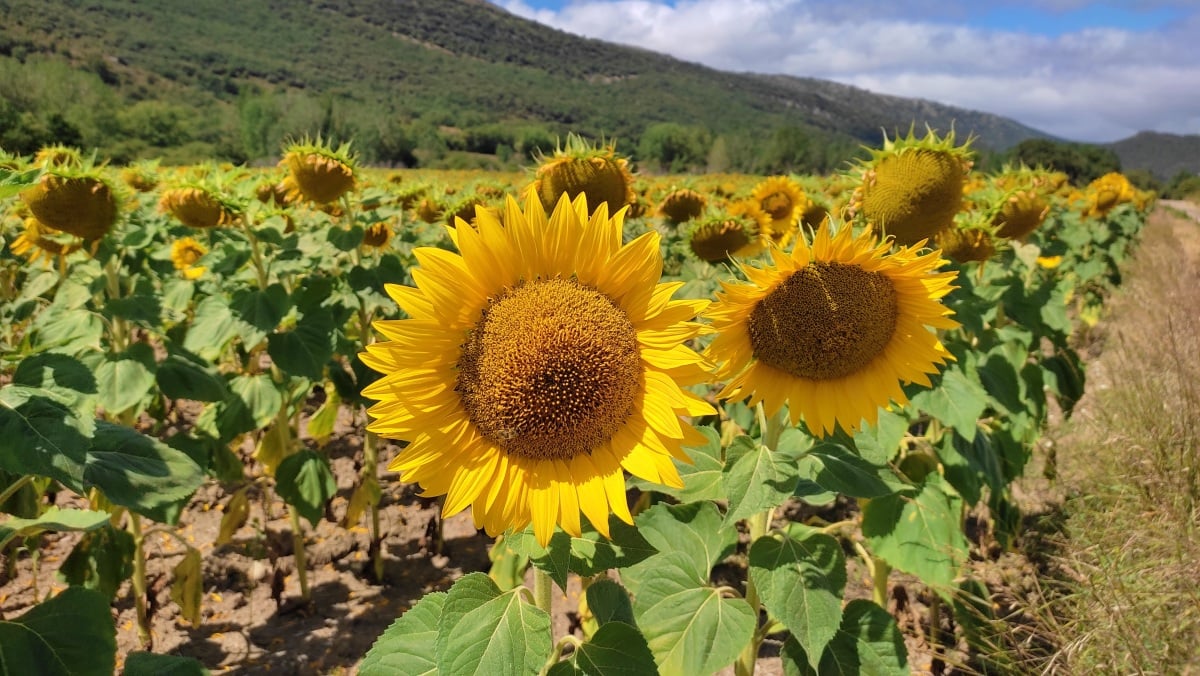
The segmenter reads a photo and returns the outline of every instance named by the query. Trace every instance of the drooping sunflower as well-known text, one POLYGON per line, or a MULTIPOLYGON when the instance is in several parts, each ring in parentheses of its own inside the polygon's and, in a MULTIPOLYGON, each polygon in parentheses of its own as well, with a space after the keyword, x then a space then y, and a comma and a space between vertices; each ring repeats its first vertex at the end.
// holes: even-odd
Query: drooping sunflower
POLYGON ((687 188, 676 188, 664 196, 657 209, 657 213, 672 224, 680 224, 698 217, 703 213, 708 201, 700 192, 687 188))
POLYGON ((749 283, 724 283, 716 304, 706 313, 717 335, 704 354, 717 364, 716 377, 729 380, 718 396, 725 399, 750 398, 750 405, 762 402, 768 414, 774 414, 787 401, 793 425, 803 417, 813 434, 830 434, 838 425, 851 432, 864 420, 873 425, 880 406, 907 402, 901 383, 912 382, 930 386, 929 376, 950 357, 931 328, 958 327, 939 300, 952 289, 953 272, 935 272, 945 262, 936 251, 920 255, 916 247, 901 247, 894 253, 868 228, 855 238, 847 224, 834 233, 827 223, 816 230, 811 245, 801 236, 790 254, 772 248, 772 263, 762 268, 739 264, 749 283))
POLYGON ((492 535, 531 524, 539 541, 547 544, 557 524, 570 534, 580 535, 582 513, 600 533, 607 534, 610 513, 631 524, 625 497, 623 470, 647 480, 673 486, 683 485, 671 459, 688 460, 682 446, 699 443, 701 436, 680 417, 710 414, 713 407, 679 386, 707 380, 704 360, 684 344, 703 330, 692 318, 708 304, 702 300, 670 300, 679 283, 658 284, 662 264, 658 233, 649 232, 622 246, 622 211, 610 218, 603 204, 590 217, 585 197, 560 201, 548 218, 537 197, 529 196, 523 208, 510 196, 501 219, 481 211, 474 225, 447 229, 460 254, 430 247, 416 249, 415 287, 388 285, 387 290, 410 318, 374 324, 384 340, 368 345, 362 361, 385 375, 362 392, 379 401, 368 410, 374 420, 367 429, 386 437, 411 441, 388 468, 421 486, 426 495, 446 495, 443 513, 450 516, 471 505, 475 523, 492 535))
POLYGON ((233 224, 240 216, 240 210, 229 200, 223 197, 214 190, 201 185, 187 185, 166 190, 160 195, 159 210, 170 214, 189 227, 200 229, 211 228, 233 224))
POLYGON ((612 214, 635 201, 636 195, 633 186, 633 178, 628 168, 628 160, 618 155, 613 144, 594 145, 574 134, 568 134, 566 146, 557 148, 551 157, 542 158, 533 180, 526 188, 526 192, 538 196, 545 210, 553 209, 563 194, 572 200, 581 194, 586 194, 593 209, 604 203, 612 214))
POLYGON ((971 166, 970 139, 961 146, 956 146, 953 130, 940 139, 931 129, 923 139, 917 139, 911 131, 908 136, 885 140, 882 150, 871 150, 872 158, 861 165, 861 181, 851 200, 851 209, 865 221, 879 227, 899 245, 909 246, 920 240, 931 239, 941 230, 950 226, 962 205, 965 180, 971 166))
POLYGON ((20 197, 40 223, 50 228, 88 240, 97 240, 104 236, 116 223, 119 215, 119 200, 115 189, 111 182, 89 163, 80 165, 62 164, 47 168, 36 184, 20 193, 20 197))
POLYGON ((206 266, 196 266, 196 262, 208 252, 207 247, 191 237, 183 237, 172 243, 170 256, 176 270, 180 271, 185 279, 194 280, 202 276, 206 270, 206 266))
POLYGON ((286 148, 280 166, 287 169, 290 177, 303 197, 319 205, 331 204, 348 192, 354 190, 357 184, 356 171, 356 161, 348 143, 334 148, 319 138, 314 142, 307 140, 292 144, 286 148))

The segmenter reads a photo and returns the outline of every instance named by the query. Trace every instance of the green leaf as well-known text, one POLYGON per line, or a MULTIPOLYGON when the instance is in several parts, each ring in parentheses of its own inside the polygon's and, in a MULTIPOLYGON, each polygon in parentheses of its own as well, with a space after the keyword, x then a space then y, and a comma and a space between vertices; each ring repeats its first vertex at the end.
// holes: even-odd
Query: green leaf
POLYGON ((360 665, 358 672, 361 676, 390 676, 394 674, 408 674, 414 676, 435 676, 438 672, 435 650, 438 636, 438 624, 447 595, 443 592, 428 593, 388 627, 373 644, 360 665))
POLYGON ((253 420, 256 428, 263 428, 273 421, 283 405, 283 397, 276 385, 269 375, 263 374, 256 375, 245 375, 234 378, 230 385, 231 391, 241 402, 253 420))
POLYGON ((246 347, 251 348, 255 346, 277 327, 290 307, 291 302, 286 290, 280 283, 274 283, 264 290, 239 288, 232 296, 229 307, 239 324, 238 330, 246 347))
POLYGON ((751 638, 757 622, 754 612, 744 599, 723 597, 720 591, 707 585, 707 572, 697 576, 694 559, 684 551, 670 551, 651 558, 630 570, 641 580, 636 592, 634 607, 637 619, 662 673, 671 674, 709 674, 732 662, 751 638))
POLYGON ((722 450, 719 433, 709 425, 695 428, 709 440, 704 446, 686 447, 687 452, 693 461, 691 465, 673 459, 684 485, 681 490, 634 478, 633 485, 646 492, 653 491, 671 496, 682 502, 694 502, 704 500, 717 500, 725 497, 721 482, 724 466, 722 459, 722 450))
POLYGON ((37 674, 41 676, 110 676, 114 673, 116 657, 116 635, 108 600, 97 592, 77 587, 70 587, 58 595, 37 605, 23 615, 12 620, 0 620, 0 663, 7 674, 37 674))
POLYGON ((18 365, 13 375, 13 384, 43 390, 49 393, 58 401, 70 407, 82 416, 91 417, 94 411, 85 404, 97 393, 97 381, 91 370, 77 359, 66 355, 53 353, 41 353, 26 357, 18 365))
POLYGON ((931 415, 949 426, 953 427, 968 440, 973 439, 977 420, 987 408, 987 393, 977 380, 969 377, 957 368, 952 367, 943 373, 940 383, 935 384, 934 389, 924 390, 912 397, 912 406, 931 415))
POLYGON ((130 577, 133 571, 133 561, 135 546, 132 534, 106 523, 99 529, 85 534, 76 545, 60 567, 58 573, 59 578, 68 584, 98 591, 111 601, 115 598, 121 584, 130 577))
POLYGON ((609 528, 611 538, 605 538, 585 521, 580 537, 573 537, 561 531, 555 532, 548 547, 540 546, 530 527, 520 532, 506 534, 505 539, 513 549, 530 557, 535 566, 551 575, 560 588, 565 589, 567 573, 572 572, 582 576, 591 576, 612 569, 628 568, 654 554, 657 550, 646 541, 637 529, 610 515, 609 528))
POLYGON ((783 654, 784 673, 790 676, 906 676, 910 673, 904 639, 891 614, 868 600, 857 599, 849 602, 843 611, 842 622, 823 654, 815 671, 811 668, 812 660, 793 636, 784 645, 783 654))
POLYGON ((110 501, 160 522, 175 523, 182 507, 204 480, 204 471, 187 454, 130 428, 97 420, 93 442, 87 453, 83 477, 86 487, 98 487, 110 501))
POLYGON ((184 339, 183 348, 210 362, 215 362, 220 356, 231 339, 238 335, 236 321, 228 305, 218 296, 209 296, 199 303, 184 339))
POLYGON ((604 578, 592 582, 587 588, 585 593, 589 609, 596 620, 598 625, 602 626, 610 622, 621 622, 631 625, 636 625, 632 607, 628 593, 621 585, 610 579, 604 578))
POLYGON ((281 498, 295 509, 315 527, 322 517, 325 504, 336 492, 336 481, 324 456, 310 449, 305 449, 283 459, 275 473, 277 491, 281 498))
POLYGON ((99 403, 110 413, 115 414, 134 407, 148 394, 155 383, 155 374, 157 367, 152 346, 144 343, 136 343, 119 355, 106 358, 96 369, 95 373, 99 396, 99 403))
POLYGON ((967 543, 960 526, 962 499, 949 488, 937 473, 928 475, 916 496, 894 495, 873 499, 864 506, 862 530, 871 551, 896 569, 915 575, 935 590, 944 591, 950 588, 967 558, 967 543))
POLYGON ((781 537, 763 537, 754 542, 749 553, 749 574, 757 589, 763 604, 774 618, 782 622, 809 655, 814 669, 821 653, 834 635, 842 617, 842 597, 846 582, 846 566, 841 546, 836 538, 796 525, 781 537))
POLYGON ((522 600, 520 589, 502 593, 484 573, 471 573, 458 580, 448 591, 439 620, 436 647, 438 673, 458 675, 538 673, 552 652, 551 621, 549 614, 522 600))
POLYGON ((655 676, 659 673, 645 637, 633 626, 618 621, 600 627, 591 638, 578 647, 567 660, 555 664, 548 672, 547 676, 655 676))
POLYGON ((18 475, 32 474, 54 478, 78 493, 84 492, 83 471, 87 452, 94 429, 94 422, 90 419, 80 419, 68 408, 56 400, 52 392, 16 385, 0 388, 0 468, 18 475))
POLYGON ((304 315, 292 331, 281 333, 273 333, 269 336, 268 353, 275 364, 287 374, 300 376, 315 380, 322 380, 325 366, 333 355, 336 333, 332 315, 326 311, 313 311, 304 315))
POLYGON ((799 469, 801 476, 815 483, 826 490, 857 498, 874 498, 892 494, 905 490, 906 486, 888 466, 876 466, 840 444, 829 442, 820 442, 799 461, 799 469))
POLYGON ((28 537, 47 531, 65 532, 70 531, 90 531, 102 527, 110 517, 109 513, 82 509, 61 509, 57 506, 53 505, 38 517, 26 519, 18 518, 9 518, 0 524, 0 551, 13 537, 28 537))
POLYGON ((162 322, 162 308, 160 296, 143 293, 140 293, 123 297, 108 299, 104 307, 105 314, 122 318, 146 328, 152 329, 159 326, 162 322))
POLYGON ((216 402, 225 400, 230 392, 225 382, 214 368, 179 353, 172 353, 159 365, 156 374, 156 380, 160 389, 164 395, 172 399, 182 399, 205 402, 216 402))
POLYGON ((854 436, 855 446, 860 457, 875 466, 884 466, 894 458, 909 427, 908 419, 904 416, 887 410, 880 410, 875 425, 864 425, 854 436))
MULTIPOLYGON (((102 318, 94 313, 77 309, 64 309, 53 305, 52 308, 40 314, 34 321, 35 335, 33 343, 38 350, 45 350, 68 354, 78 354, 85 350, 100 350, 104 327, 102 318)), ((61 286, 59 296, 63 295, 61 286)))
POLYGON ((207 676, 210 672, 196 659, 182 656, 158 654, 140 651, 129 653, 125 663, 124 676, 207 676))
POLYGON ((15 169, 0 168, 0 200, 8 198, 36 184, 42 173, 42 168, 28 169, 19 172, 15 169))
POLYGON ((729 498, 729 509, 725 517, 725 523, 731 525, 740 520, 780 505, 792 496, 799 479, 797 457, 763 446, 747 436, 738 436, 727 450, 727 461, 722 481, 725 493, 729 498))
POLYGON ((636 517, 639 534, 652 546, 661 553, 676 552, 682 554, 691 562, 690 570, 697 579, 707 580, 712 566, 731 552, 737 542, 737 529, 725 523, 715 505, 709 501, 679 505, 657 504, 636 517))

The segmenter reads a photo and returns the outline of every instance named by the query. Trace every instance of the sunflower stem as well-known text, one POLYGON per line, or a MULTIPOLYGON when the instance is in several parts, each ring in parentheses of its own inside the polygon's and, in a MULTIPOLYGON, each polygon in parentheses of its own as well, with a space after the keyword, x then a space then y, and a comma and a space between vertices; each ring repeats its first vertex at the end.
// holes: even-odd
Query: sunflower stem
POLYGON ((288 511, 293 534, 293 544, 296 568, 301 591, 302 600, 307 603, 311 600, 311 596, 307 578, 307 567, 304 537, 297 510, 289 506, 288 511))
POLYGON ((552 615, 552 581, 548 573, 539 568, 534 567, 534 576, 533 574, 534 588, 533 593, 536 607, 544 611, 549 615, 552 615))
POLYGON ((258 283, 260 290, 265 290, 268 285, 268 278, 257 238, 246 221, 245 216, 237 220, 250 243, 251 247, 252 262, 255 268, 258 283))
POLYGON ((129 511, 128 530, 134 541, 133 568, 131 579, 132 591, 134 598, 139 640, 143 648, 150 650, 152 646, 152 639, 147 606, 147 598, 146 559, 144 545, 145 540, 139 515, 129 511))
MULTIPOLYGON (((380 513, 378 501, 372 500, 368 506, 371 528, 370 532, 373 570, 376 582, 383 583, 384 562, 382 555, 380 513)), ((363 477, 373 478, 377 475, 378 457, 378 435, 368 431, 364 441, 364 465, 362 473, 363 477)))
MULTIPOLYGON (((735 665, 735 676, 750 676, 754 674, 756 662, 764 635, 756 631, 751 640, 744 648, 735 665)), ((749 534, 748 548, 753 547, 754 543, 768 532, 774 513, 774 508, 752 515, 747 521, 749 534)), ((745 599, 752 609, 754 617, 758 618, 761 608, 761 603, 753 577, 747 575, 745 599)))
POLYGON ((6 488, 0 493, 0 505, 2 505, 17 492, 22 488, 32 482, 34 478, 34 475, 24 475, 6 488))

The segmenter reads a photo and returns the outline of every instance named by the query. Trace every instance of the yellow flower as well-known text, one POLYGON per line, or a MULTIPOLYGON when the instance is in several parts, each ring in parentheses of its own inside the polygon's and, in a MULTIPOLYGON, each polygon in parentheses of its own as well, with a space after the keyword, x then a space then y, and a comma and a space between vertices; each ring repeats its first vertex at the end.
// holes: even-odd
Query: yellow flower
POLYGON ((1035 260, 1039 266, 1045 269, 1053 269, 1058 267, 1063 261, 1063 256, 1059 255, 1053 256, 1040 256, 1035 260))
POLYGON ((53 229, 93 241, 102 237, 115 225, 118 215, 118 201, 112 185, 95 171, 89 168, 74 171, 61 167, 46 170, 36 185, 21 192, 20 196, 40 223, 53 229))
POLYGON ((566 148, 557 148, 552 157, 543 159, 535 173, 535 179, 525 190, 537 196, 546 210, 553 209, 563 194, 572 200, 584 193, 595 209, 603 202, 612 213, 635 201, 632 176, 628 169, 628 160, 617 155, 613 145, 594 146, 582 138, 568 133, 566 148))
POLYGON ((787 401, 793 425, 803 417, 813 434, 830 434, 837 424, 851 432, 864 420, 873 425, 880 406, 908 402, 900 384, 913 381, 929 387, 928 374, 936 373, 937 366, 952 358, 930 328, 957 328, 939 299, 950 291, 955 274, 934 272, 945 263, 937 251, 918 256, 917 247, 903 247, 889 256, 889 242, 881 243, 869 229, 855 238, 846 224, 834 235, 827 224, 815 232, 812 245, 801 237, 790 254, 772 248, 773 264, 762 267, 739 265, 750 283, 724 283, 716 304, 706 313, 717 335, 704 354, 718 364, 716 375, 729 381, 718 396, 725 399, 750 398, 750 405, 762 402, 768 414, 774 414, 787 401))
POLYGON ((380 221, 369 226, 365 229, 362 246, 372 249, 382 249, 386 248, 393 238, 393 232, 389 221, 380 221))
POLYGON ((191 237, 184 237, 172 243, 171 252, 171 259, 175 268, 180 271, 186 279, 193 280, 202 276, 206 269, 204 266, 196 266, 195 263, 209 251, 205 246, 191 237))
POLYGON ((680 224, 696 218, 702 214, 707 204, 707 200, 702 194, 687 188, 678 188, 667 194, 658 206, 657 213, 673 224, 680 224))
POLYGON ((501 219, 482 210, 474 227, 447 228, 460 254, 434 248, 415 249, 419 266, 411 271, 417 287, 390 285, 386 289, 410 318, 374 324, 384 340, 367 346, 363 361, 385 375, 362 392, 379 401, 368 410, 374 420, 367 429, 386 437, 411 441, 388 468, 421 486, 425 495, 446 495, 443 513, 449 516, 471 505, 475 522, 492 535, 531 524, 539 541, 547 544, 557 524, 573 536, 581 533, 581 513, 606 536, 610 512, 630 524, 623 470, 647 480, 672 486, 683 485, 671 458, 688 461, 682 447, 700 442, 701 436, 679 417, 713 413, 711 406, 679 386, 707 380, 703 359, 684 344, 703 330, 692 319, 708 302, 670 299, 681 283, 658 284, 662 265, 658 233, 649 232, 622 246, 622 211, 611 218, 603 204, 589 217, 586 198, 560 201, 549 218, 535 196, 522 207, 509 197, 501 219))
POLYGON ((770 218, 771 239, 779 246, 785 246, 790 238, 796 231, 801 215, 809 204, 801 187, 791 178, 784 176, 775 176, 767 179, 756 185, 751 195, 759 206, 770 218))
POLYGON ((194 228, 210 228, 234 223, 239 215, 234 207, 212 191, 198 186, 190 186, 166 190, 160 197, 159 206, 161 211, 172 214, 185 225, 194 228))
POLYGON ((332 203, 356 187, 355 158, 350 154, 349 143, 334 149, 318 138, 315 144, 307 141, 290 145, 279 165, 289 169, 289 176, 301 195, 315 203, 323 205, 332 203))
POLYGON ((10 247, 13 254, 25 257, 31 265, 43 260, 47 265, 57 258, 61 267, 65 265, 65 257, 81 248, 80 240, 66 237, 60 234, 58 238, 54 238, 54 231, 38 221, 36 217, 31 216, 24 219, 24 228, 21 234, 12 240, 10 247), (66 239, 70 241, 60 241, 66 239))

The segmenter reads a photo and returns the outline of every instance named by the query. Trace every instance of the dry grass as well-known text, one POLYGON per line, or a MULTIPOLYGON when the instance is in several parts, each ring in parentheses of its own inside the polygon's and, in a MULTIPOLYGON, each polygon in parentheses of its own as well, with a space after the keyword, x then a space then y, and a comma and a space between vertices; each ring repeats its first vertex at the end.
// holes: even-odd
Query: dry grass
POLYGON ((1037 666, 1044 673, 1095 674, 1200 674, 1200 358, 1200 258, 1194 254, 1200 241, 1200 224, 1160 209, 1150 217, 1138 255, 1127 270, 1125 287, 1114 297, 1102 355, 1088 366, 1089 395, 1070 423, 1057 454, 1067 496, 1064 539, 1058 546, 1056 566, 1063 574, 1069 591, 1050 601, 1039 620, 1042 631, 1053 634, 1059 652, 1037 666))

